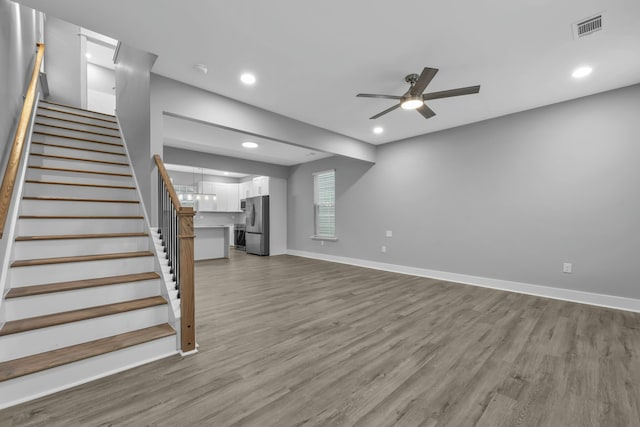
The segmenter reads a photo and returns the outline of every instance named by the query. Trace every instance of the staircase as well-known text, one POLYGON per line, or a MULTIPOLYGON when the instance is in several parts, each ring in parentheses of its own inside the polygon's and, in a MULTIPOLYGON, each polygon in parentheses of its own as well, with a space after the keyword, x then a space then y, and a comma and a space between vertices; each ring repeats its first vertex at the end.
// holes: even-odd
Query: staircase
POLYGON ((115 117, 40 100, 36 116, 12 253, 6 294, 2 305, 5 323, 0 330, 0 408, 177 353, 176 332, 169 323, 175 322, 168 292, 160 277, 168 267, 160 265, 156 255, 158 237, 150 235, 125 148, 122 143, 115 117))

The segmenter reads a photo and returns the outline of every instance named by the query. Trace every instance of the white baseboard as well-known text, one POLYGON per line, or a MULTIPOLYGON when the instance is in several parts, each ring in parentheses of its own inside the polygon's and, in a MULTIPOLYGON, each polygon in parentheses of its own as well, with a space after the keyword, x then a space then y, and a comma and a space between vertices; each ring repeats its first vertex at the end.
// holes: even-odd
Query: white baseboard
POLYGON ((525 283, 460 274, 378 262, 367 260, 289 249, 286 254, 297 256, 322 260, 381 270, 398 273, 442 280, 464 284, 548 298, 622 310, 634 312, 640 312, 640 300, 630 298, 579 291, 525 283))

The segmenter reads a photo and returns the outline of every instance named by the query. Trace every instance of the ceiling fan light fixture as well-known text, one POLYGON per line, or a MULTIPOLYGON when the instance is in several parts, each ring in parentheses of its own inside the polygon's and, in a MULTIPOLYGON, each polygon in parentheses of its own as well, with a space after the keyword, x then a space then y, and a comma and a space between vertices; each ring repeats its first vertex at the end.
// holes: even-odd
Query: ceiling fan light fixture
POLYGON ((401 102, 401 108, 405 109, 406 110, 411 110, 416 109, 420 107, 424 104, 424 102, 421 97, 412 97, 406 99, 401 102))

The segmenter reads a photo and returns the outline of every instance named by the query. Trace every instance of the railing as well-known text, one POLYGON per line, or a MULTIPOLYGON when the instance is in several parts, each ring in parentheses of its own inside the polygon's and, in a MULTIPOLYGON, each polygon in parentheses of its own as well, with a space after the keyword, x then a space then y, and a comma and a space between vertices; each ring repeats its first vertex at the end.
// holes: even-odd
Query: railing
POLYGON ((171 274, 176 284, 180 301, 181 315, 181 347, 183 352, 195 351, 195 318, 194 295, 194 237, 193 218, 195 214, 192 207, 182 207, 162 161, 159 155, 153 155, 158 171, 158 229, 169 265, 171 274))
POLYGON ((8 213, 12 198, 20 162, 29 125, 34 105, 40 69, 44 53, 44 44, 38 44, 31 79, 28 86, 22 110, 8 160, 7 165, 0 190, 0 239, 3 236, 8 213))

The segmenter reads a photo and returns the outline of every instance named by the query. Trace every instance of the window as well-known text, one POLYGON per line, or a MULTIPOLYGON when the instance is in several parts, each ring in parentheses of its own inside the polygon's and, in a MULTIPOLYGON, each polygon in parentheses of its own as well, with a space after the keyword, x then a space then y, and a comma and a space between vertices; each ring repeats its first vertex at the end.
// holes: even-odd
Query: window
POLYGON ((313 237, 335 239, 335 170, 329 170, 320 172, 314 173, 314 218, 315 228, 313 237))

